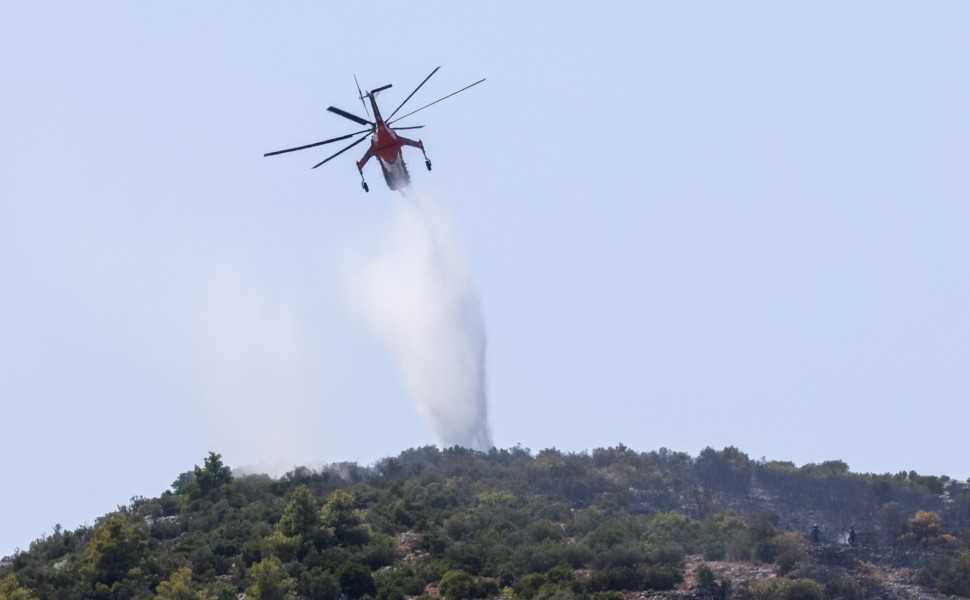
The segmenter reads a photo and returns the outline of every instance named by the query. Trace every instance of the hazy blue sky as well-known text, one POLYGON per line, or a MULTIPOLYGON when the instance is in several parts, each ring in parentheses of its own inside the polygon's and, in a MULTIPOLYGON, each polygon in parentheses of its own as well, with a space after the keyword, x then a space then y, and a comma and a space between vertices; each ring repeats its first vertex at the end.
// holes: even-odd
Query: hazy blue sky
POLYGON ((330 103, 359 112, 352 74, 368 89, 393 82, 381 105, 393 107, 438 64, 444 67, 413 100, 416 107, 484 76, 488 82, 413 117, 436 168, 426 173, 417 151, 406 154, 417 188, 451 212, 484 310, 491 431, 495 445, 580 451, 621 442, 639 450, 736 446, 752 456, 803 463, 843 458, 854 471, 910 471, 966 478, 970 390, 970 35, 970 4, 873 2, 611 3, 346 3, 3 3, 0 18, 0 556, 60 524, 73 529, 140 495, 156 495, 213 449, 231 465, 373 460, 436 441, 432 429, 413 406, 393 362, 356 316, 343 290, 355 260, 378 242, 401 198, 383 187, 376 166, 367 167, 372 193, 361 192, 352 151, 314 171, 326 148, 264 159, 262 153, 353 132, 355 125, 324 111, 330 103))

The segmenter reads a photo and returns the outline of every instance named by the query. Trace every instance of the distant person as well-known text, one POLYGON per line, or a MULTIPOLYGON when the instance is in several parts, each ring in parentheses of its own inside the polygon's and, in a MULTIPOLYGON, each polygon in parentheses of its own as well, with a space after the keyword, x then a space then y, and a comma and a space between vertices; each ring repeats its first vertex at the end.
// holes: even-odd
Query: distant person
POLYGON ((848 536, 848 542, 850 546, 855 546, 856 542, 856 533, 854 529, 855 528, 850 527, 850 530, 848 536))
POLYGON ((819 544, 821 535, 820 530, 817 524, 814 524, 810 532, 811 540, 813 544, 819 544))

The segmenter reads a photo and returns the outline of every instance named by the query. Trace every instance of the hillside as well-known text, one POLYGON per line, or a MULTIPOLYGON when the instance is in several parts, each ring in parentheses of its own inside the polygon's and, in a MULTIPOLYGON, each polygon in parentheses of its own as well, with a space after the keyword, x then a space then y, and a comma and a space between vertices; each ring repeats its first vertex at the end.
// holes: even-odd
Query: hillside
POLYGON ((763 599, 774 598, 943 598, 952 595, 970 596, 970 487, 967 483, 909 472, 878 475, 853 473, 839 460, 797 467, 790 462, 754 461, 736 448, 706 449, 696 457, 667 450, 637 452, 622 446, 577 454, 516 448, 481 453, 463 449, 414 448, 369 467, 340 463, 315 472, 301 467, 276 480, 264 475, 234 476, 214 452, 157 498, 137 498, 89 526, 70 531, 60 529, 0 564, 0 600, 42 598, 274 598, 403 600, 409 598, 540 600, 617 600, 709 598, 763 599))

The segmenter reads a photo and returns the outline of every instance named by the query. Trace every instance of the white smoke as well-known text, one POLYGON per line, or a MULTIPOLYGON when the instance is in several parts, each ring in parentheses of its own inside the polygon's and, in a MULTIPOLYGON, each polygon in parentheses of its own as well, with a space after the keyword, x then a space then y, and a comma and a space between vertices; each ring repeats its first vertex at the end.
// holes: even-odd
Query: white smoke
POLYGON ((354 301, 375 334, 393 355, 404 378, 408 391, 421 413, 430 423, 440 444, 446 448, 454 445, 483 450, 491 447, 487 415, 485 368, 485 335, 482 311, 469 274, 456 226, 440 206, 413 192, 396 202, 395 213, 375 253, 354 271, 351 287, 354 301))

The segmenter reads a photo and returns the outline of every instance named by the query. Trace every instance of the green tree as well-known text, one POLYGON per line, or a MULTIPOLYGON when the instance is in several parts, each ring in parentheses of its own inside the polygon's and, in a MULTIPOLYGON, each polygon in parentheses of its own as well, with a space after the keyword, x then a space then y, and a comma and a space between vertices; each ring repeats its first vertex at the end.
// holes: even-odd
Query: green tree
POLYGON ((37 596, 32 591, 22 587, 16 577, 11 573, 0 579, 0 600, 37 600, 37 596))
POLYGON ((301 535, 292 536, 292 537, 284 535, 281 531, 277 530, 264 539, 265 555, 275 556, 281 560, 288 562, 299 557, 304 543, 301 535))
POLYGON ((709 447, 703 449, 696 461, 696 470, 702 481, 709 486, 735 492, 745 491, 749 486, 752 474, 754 470, 754 464, 747 455, 731 445, 720 451, 716 451, 709 447))
POLYGON ((221 462, 221 455, 211 451, 205 460, 203 467, 195 466, 193 472, 194 477, 192 481, 184 482, 181 477, 175 484, 181 484, 190 503, 203 499, 217 500, 218 492, 233 481, 232 470, 221 462))
POLYGON ((177 494, 183 494, 187 492, 187 489, 190 483, 194 481, 195 475, 193 471, 187 471, 180 474, 176 480, 171 485, 173 491, 177 494))
POLYGON ((956 539, 947 533, 943 528, 939 513, 928 511, 919 511, 909 520, 906 531, 900 538, 901 543, 916 544, 924 547, 937 546, 947 546, 955 543, 956 539))
POLYGON ((109 587, 113 584, 122 580, 130 570, 138 565, 148 549, 146 532, 140 525, 129 521, 123 513, 116 512, 109 515, 96 526, 91 542, 83 553, 82 574, 94 584, 102 584, 109 587))
POLYGON ((352 546, 365 544, 369 539, 369 534, 361 517, 355 507, 353 497, 350 493, 344 490, 337 490, 331 494, 321 512, 321 523, 326 530, 334 535, 339 543, 345 546, 352 546))
POLYGON ((173 572, 169 578, 158 584, 155 598, 163 600, 208 600, 212 597, 205 592, 197 589, 192 580, 192 570, 188 567, 183 567, 173 572))
POLYGON ((299 586, 302 597, 306 600, 338 600, 341 593, 340 583, 329 573, 321 568, 317 567, 301 573, 299 586))
POLYGON ((681 552, 694 553, 701 537, 701 524, 687 516, 675 511, 656 513, 647 524, 647 528, 641 539, 645 551, 652 553, 665 546, 677 546, 681 552))
POLYGON ((353 600, 367 596, 375 596, 377 592, 377 587, 370 569, 356 562, 351 562, 343 564, 338 570, 336 574, 341 588, 344 593, 353 600))
POLYGON ((303 559, 311 547, 321 548, 331 535, 324 535, 323 529, 319 526, 320 518, 320 510, 314 497, 306 485, 300 485, 291 493, 277 526, 277 530, 264 541, 269 555, 275 555, 285 562, 298 558, 303 559))
POLYGON ((306 485, 300 485, 291 494, 278 524, 278 530, 286 536, 293 537, 300 535, 306 540, 311 540, 316 534, 320 519, 319 510, 316 500, 306 485))
POLYGON ((275 557, 269 557, 252 566, 248 571, 253 584, 246 588, 246 597, 251 600, 292 600, 296 598, 295 591, 295 581, 289 577, 280 560, 275 557))
POLYGON ((471 600, 474 583, 472 577, 463 571, 459 570, 451 570, 444 573, 438 585, 438 590, 442 596, 447 600, 471 600))
POLYGON ((702 522, 701 535, 701 542, 703 546, 703 555, 706 560, 720 560, 729 555, 733 558, 747 559, 751 554, 747 551, 748 537, 748 526, 746 521, 738 515, 730 511, 726 511, 709 516, 702 522), (744 552, 740 548, 744 546, 744 552))
POLYGON ((406 596, 402 588, 394 586, 384 587, 378 585, 378 590, 376 600, 405 600, 406 596))

